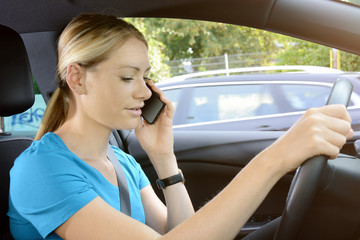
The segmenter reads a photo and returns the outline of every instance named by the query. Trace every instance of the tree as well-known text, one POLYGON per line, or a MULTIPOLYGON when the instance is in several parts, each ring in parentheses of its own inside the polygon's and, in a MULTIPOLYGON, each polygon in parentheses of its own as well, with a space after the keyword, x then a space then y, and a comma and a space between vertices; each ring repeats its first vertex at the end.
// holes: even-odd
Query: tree
MULTIPOLYGON (((271 53, 277 48, 274 40, 275 34, 246 27, 212 22, 188 20, 170 19, 141 18, 135 19, 125 19, 132 23, 142 31, 150 43, 150 50, 155 49, 157 57, 161 55, 162 62, 174 60, 180 60, 184 61, 199 58, 205 58, 224 55, 226 53, 230 55, 232 54, 264 52, 271 53)), ((204 64, 201 59, 196 65, 200 66, 204 64)), ((250 66, 245 64, 236 67, 250 66)))
MULTIPOLYGON (((330 67, 330 52, 331 48, 302 40, 253 28, 244 27, 235 25, 203 21, 156 18, 134 18, 126 20, 131 22, 143 32, 149 43, 149 56, 154 69, 153 75, 160 79, 168 78, 172 73, 168 63, 170 61, 179 60, 178 68, 183 69, 183 61, 191 61, 199 69, 208 70, 208 68, 201 67, 209 57, 238 54, 257 53, 264 53, 259 55, 256 63, 249 61, 229 67, 241 67, 257 65, 261 64, 264 65, 274 64, 279 65, 310 65, 330 67)), ((359 56, 343 52, 341 52, 341 69, 349 71, 360 71, 360 60, 359 56)), ((252 57, 245 55, 246 59, 252 57)))
POLYGON ((276 64, 279 65, 309 65, 329 67, 330 65, 329 54, 330 48, 320 45, 306 41, 297 39, 290 37, 279 35, 276 40, 281 49, 277 55, 277 59, 276 64))
MULTIPOLYGON (((277 39, 278 45, 280 45, 282 49, 278 54, 276 64, 279 65, 310 65, 319 66, 330 67, 330 51, 332 51, 332 48, 302 40, 297 39, 285 36, 279 36, 277 39)), ((360 71, 360 57, 356 55, 341 51, 339 51, 341 64, 340 69, 346 71, 360 71)))
POLYGON ((273 39, 273 34, 269 33, 262 33, 258 30, 234 25, 219 23, 202 21, 171 19, 162 19, 148 18, 143 20, 144 24, 151 27, 146 28, 146 35, 151 35, 155 37, 167 47, 163 50, 170 60, 179 59, 186 59, 222 55, 226 53, 231 54, 238 53, 264 51, 272 51, 275 47, 273 39))
POLYGON ((340 54, 341 64, 341 69, 345 71, 356 71, 360 72, 360 56, 359 56, 345 52, 341 52, 340 54))
POLYGON ((162 42, 158 41, 157 35, 155 29, 150 25, 146 24, 143 18, 125 18, 124 20, 131 23, 136 27, 144 34, 149 46, 149 60, 152 68, 149 76, 155 83, 161 79, 165 79, 170 77, 170 68, 165 62, 169 61, 169 58, 165 55, 164 50, 166 47, 162 42))

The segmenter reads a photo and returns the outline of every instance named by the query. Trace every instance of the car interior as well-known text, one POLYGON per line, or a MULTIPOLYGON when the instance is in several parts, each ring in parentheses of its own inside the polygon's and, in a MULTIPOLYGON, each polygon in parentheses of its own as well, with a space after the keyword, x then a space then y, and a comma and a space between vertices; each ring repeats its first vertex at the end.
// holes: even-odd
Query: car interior
MULTIPOLYGON (((4 117, 23 112, 34 103, 33 77, 36 82, 43 97, 47 103, 56 85, 56 41, 61 31, 72 18, 82 12, 93 12, 115 14, 121 17, 152 17, 194 19, 221 22, 257 28, 279 33, 322 44, 355 54, 360 55, 360 7, 350 3, 333 0, 244 0, 240 1, 228 0, 223 1, 209 0, 176 0, 170 1, 116 0, 61 0, 47 1, 3 0, 0 4, 0 44, 1 51, 0 78, 0 116, 4 117)), ((282 221, 280 234, 268 236, 268 239, 360 239, 360 164, 354 143, 360 137, 360 133, 355 133, 354 137, 345 145, 338 159, 330 161, 324 161, 320 172, 316 172, 317 180, 311 180, 312 173, 300 174, 304 171, 291 172, 283 177, 274 187, 244 227, 239 231, 238 240, 259 229, 269 223, 278 224, 280 216, 291 216, 286 224, 292 221, 295 227, 286 227, 282 221), (304 206, 292 207, 293 199, 300 200, 308 186, 315 187, 310 203, 305 212, 304 206), (292 183, 294 178, 304 186, 298 188, 292 183), (290 187, 292 192, 288 195, 290 187)), ((199 209, 217 194, 253 157, 272 143, 285 132, 278 131, 174 131, 175 151, 179 166, 185 175, 187 188, 195 209, 199 209)), ((8 203, 9 172, 15 158, 32 143, 32 138, 10 136, 2 127, 0 131, 1 190, 0 239, 12 239, 9 232, 7 215, 8 203)), ((134 156, 141 165, 158 196, 163 200, 163 194, 155 186, 156 173, 145 153, 142 149, 133 131, 114 130, 109 142, 134 156)))
MULTIPOLYGON (((17 32, 5 26, 0 25, 0 33, 1 63, 0 72, 1 77, 0 109, 1 123, 3 123, 3 117, 23 112, 32 106, 35 96, 33 86, 32 75, 26 49, 21 37, 17 32)), ((9 224, 9 220, 7 216, 8 202, 8 197, 9 187, 9 172, 13 164, 14 159, 32 143, 32 138, 12 137, 10 132, 6 132, 1 128, 0 135, 1 182, 0 188, 2 195, 0 202, 1 209, 0 222, 0 239, 10 239, 9 224)))

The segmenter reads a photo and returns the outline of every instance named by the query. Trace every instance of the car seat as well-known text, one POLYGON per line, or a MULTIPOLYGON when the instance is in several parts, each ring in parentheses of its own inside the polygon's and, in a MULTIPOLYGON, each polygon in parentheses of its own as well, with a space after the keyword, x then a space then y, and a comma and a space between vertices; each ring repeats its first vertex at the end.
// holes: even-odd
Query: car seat
POLYGON ((0 189, 1 193, 0 204, 0 239, 12 239, 9 229, 9 220, 7 216, 9 192, 9 172, 16 157, 32 143, 32 139, 23 137, 13 137, 10 132, 5 132, 4 127, 4 117, 24 112, 33 105, 35 97, 32 77, 28 57, 25 46, 21 37, 17 32, 5 26, 0 25, 0 56, 0 117, 1 121, 0 136, 0 189))

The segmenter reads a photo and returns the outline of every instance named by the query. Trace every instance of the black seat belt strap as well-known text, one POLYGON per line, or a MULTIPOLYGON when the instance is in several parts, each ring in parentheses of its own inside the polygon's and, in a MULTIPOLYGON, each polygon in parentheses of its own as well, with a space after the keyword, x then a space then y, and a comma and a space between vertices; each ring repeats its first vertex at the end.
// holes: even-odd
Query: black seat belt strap
POLYGON ((118 186, 119 188, 120 202, 121 212, 129 216, 131 216, 131 208, 129 192, 126 177, 124 172, 113 150, 109 143, 107 152, 107 156, 113 165, 115 169, 117 177, 118 186))

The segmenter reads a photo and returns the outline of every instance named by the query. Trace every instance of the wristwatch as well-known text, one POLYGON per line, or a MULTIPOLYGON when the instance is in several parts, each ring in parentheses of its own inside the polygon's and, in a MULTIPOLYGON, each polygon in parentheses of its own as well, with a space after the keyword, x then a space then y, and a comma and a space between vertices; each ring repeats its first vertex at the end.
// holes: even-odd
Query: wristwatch
POLYGON ((158 188, 161 189, 165 189, 167 187, 180 182, 185 183, 185 179, 181 170, 179 168, 179 173, 177 174, 164 179, 158 179, 156 182, 158 188))

